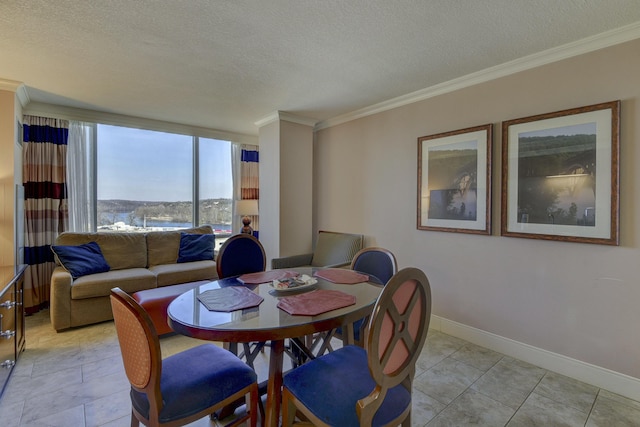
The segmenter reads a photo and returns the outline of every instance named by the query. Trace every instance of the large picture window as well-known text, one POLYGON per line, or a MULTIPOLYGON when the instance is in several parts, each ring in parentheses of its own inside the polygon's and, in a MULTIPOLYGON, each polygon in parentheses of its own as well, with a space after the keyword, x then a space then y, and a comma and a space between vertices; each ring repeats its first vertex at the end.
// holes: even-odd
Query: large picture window
POLYGON ((213 226, 216 235, 221 236, 231 233, 232 199, 231 142, 155 131, 98 124, 97 129, 96 170, 97 224, 98 231, 124 231, 137 232, 186 228, 198 225, 209 224, 213 226))

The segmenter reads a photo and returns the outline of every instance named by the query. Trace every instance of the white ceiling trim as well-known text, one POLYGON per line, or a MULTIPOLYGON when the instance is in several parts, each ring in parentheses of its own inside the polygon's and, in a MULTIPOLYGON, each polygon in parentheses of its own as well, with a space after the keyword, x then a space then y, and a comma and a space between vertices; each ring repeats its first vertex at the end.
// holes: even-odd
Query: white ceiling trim
POLYGON ((277 121, 286 121, 312 127, 316 125, 316 120, 280 111, 276 111, 259 120, 254 123, 258 128, 277 121))
POLYGON ((17 95, 19 101, 22 107, 26 106, 30 101, 28 93, 25 85, 21 82, 12 80, 4 79, 0 79, 0 90, 3 90, 13 92, 17 95))
POLYGON ((395 98, 317 123, 315 127, 314 132, 354 120, 410 104, 485 82, 547 64, 640 38, 640 22, 632 24, 609 31, 508 62, 474 73, 395 98))
POLYGON ((250 144, 254 145, 258 143, 257 136, 238 134, 206 128, 175 123, 116 114, 75 108, 43 103, 31 102, 27 107, 23 109, 23 114, 33 115, 47 117, 69 120, 73 120, 150 130, 209 138, 245 144, 250 144))
POLYGON ((16 92, 21 85, 24 83, 16 81, 7 79, 0 79, 0 90, 10 91, 12 92, 16 92))

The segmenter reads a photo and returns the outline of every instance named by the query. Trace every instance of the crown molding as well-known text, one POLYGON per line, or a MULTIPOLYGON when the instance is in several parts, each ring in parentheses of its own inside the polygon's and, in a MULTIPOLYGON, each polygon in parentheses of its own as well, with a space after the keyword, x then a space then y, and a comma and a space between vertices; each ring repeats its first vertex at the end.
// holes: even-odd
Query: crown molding
POLYGON ((23 108, 28 104, 29 104, 30 100, 26 87, 22 82, 6 79, 0 79, 0 90, 4 90, 14 92, 17 96, 20 103, 23 108))
POLYGON ((6 79, 0 79, 0 90, 4 90, 13 92, 17 92, 18 88, 24 84, 22 82, 6 79))
POLYGON ((424 100, 444 94, 537 67, 640 38, 640 21, 632 24, 592 36, 570 43, 517 59, 439 84, 357 110, 352 112, 319 122, 315 126, 314 131, 320 130, 361 118, 424 100))
POLYGON ((253 123, 258 127, 262 127, 271 123, 278 121, 286 121, 303 125, 313 127, 316 125, 317 121, 313 119, 295 115, 281 111, 276 111, 253 123))
POLYGON ((212 129, 175 123, 143 118, 103 112, 56 105, 44 103, 39 103, 33 102, 23 109, 23 114, 34 115, 69 120, 74 120, 151 130, 223 140, 237 143, 254 145, 258 144, 258 138, 255 136, 239 134, 212 129))

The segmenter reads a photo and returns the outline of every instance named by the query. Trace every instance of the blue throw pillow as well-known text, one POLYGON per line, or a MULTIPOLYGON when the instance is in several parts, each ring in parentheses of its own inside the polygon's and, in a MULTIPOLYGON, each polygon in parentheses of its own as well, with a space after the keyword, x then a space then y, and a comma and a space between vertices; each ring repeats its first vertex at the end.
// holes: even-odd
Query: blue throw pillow
POLYGON ((96 273, 107 272, 110 268, 103 255, 99 246, 96 242, 90 242, 85 244, 72 246, 52 245, 51 249, 58 258, 63 267, 71 274, 74 279, 82 276, 96 273))
POLYGON ((182 232, 177 263, 181 263, 204 260, 213 260, 214 252, 215 235, 211 234, 191 234, 182 232))

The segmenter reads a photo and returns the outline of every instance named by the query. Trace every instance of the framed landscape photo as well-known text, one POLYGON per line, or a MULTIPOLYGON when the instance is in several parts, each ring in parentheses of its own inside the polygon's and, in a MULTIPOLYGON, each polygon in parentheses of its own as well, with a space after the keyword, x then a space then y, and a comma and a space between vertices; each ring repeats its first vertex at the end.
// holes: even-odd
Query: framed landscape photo
POLYGON ((418 181, 417 228, 421 230, 429 230, 479 234, 491 234, 491 161, 493 124, 485 125, 422 137, 418 138, 418 181))
POLYGON ((505 236, 587 243, 619 245, 619 129, 620 100, 605 103, 507 121, 502 123, 502 192, 501 233, 505 236))

